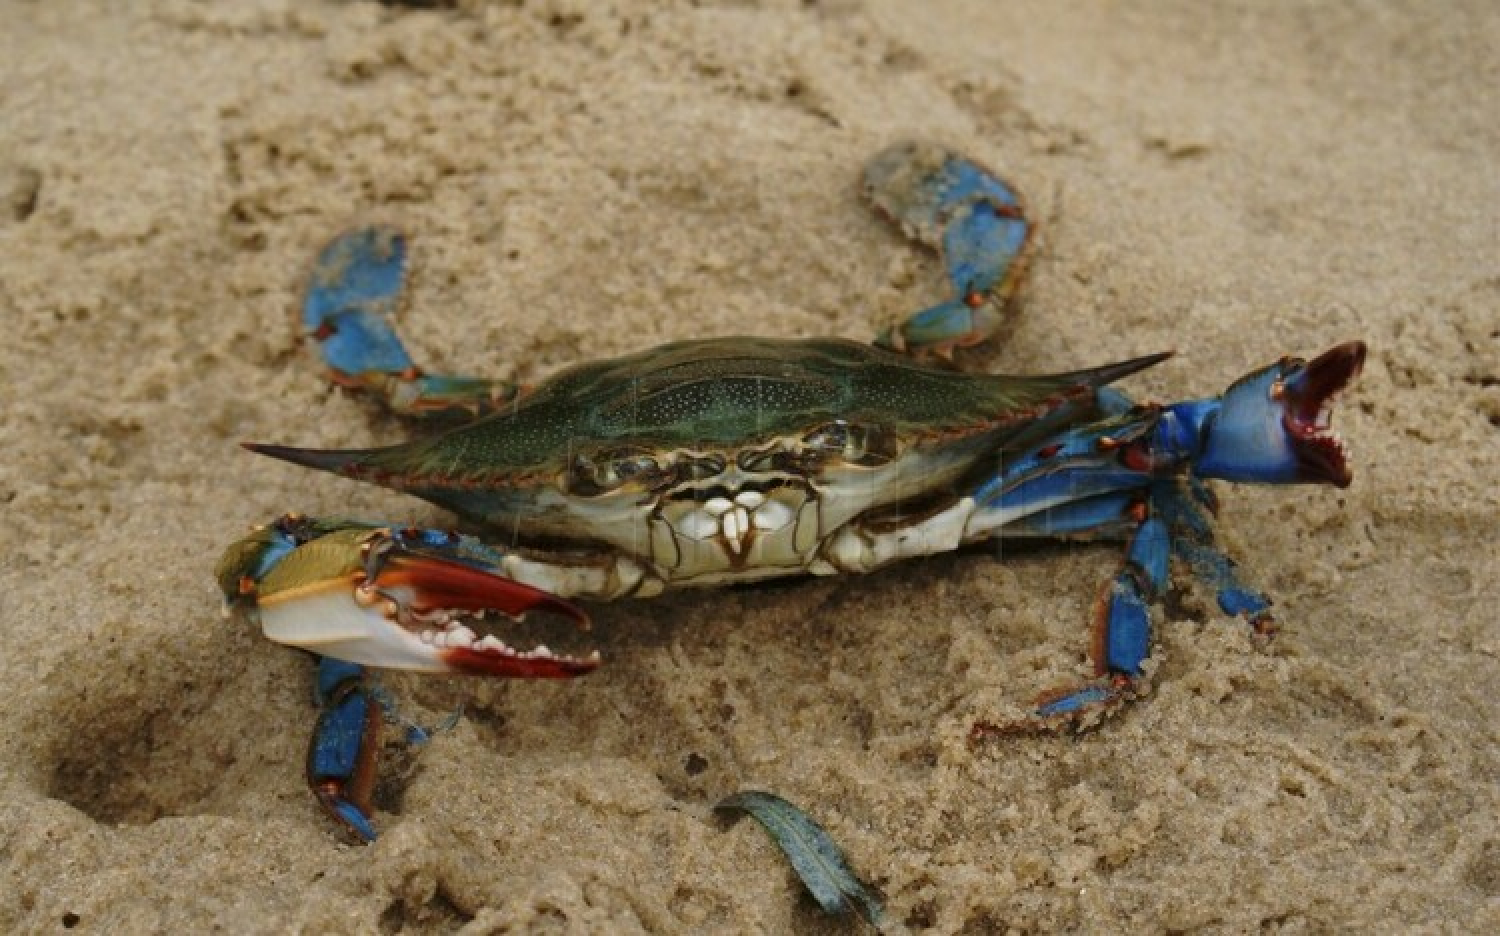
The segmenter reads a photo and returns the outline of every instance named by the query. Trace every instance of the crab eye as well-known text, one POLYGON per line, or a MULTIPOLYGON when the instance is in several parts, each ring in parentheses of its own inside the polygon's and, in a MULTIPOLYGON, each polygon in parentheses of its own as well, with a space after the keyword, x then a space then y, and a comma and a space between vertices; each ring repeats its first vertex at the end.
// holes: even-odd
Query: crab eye
POLYGON ((742 452, 736 457, 737 464, 744 471, 755 473, 797 473, 804 470, 802 460, 796 454, 776 448, 742 452))
POLYGON ((1306 368, 1306 362, 1303 358, 1291 357, 1284 357, 1278 364, 1279 372, 1277 377, 1272 382, 1268 390, 1268 398, 1274 402, 1281 402, 1285 397, 1287 385, 1297 379, 1306 368))
POLYGON ((701 480, 719 475, 725 470, 726 464, 725 458, 721 455, 710 455, 699 457, 692 457, 679 460, 677 467, 677 475, 680 480, 701 480))
POLYGON ((575 456, 564 479, 564 489, 571 494, 590 497, 607 493, 630 482, 649 483, 663 472, 654 457, 640 452, 610 452, 594 458, 584 454, 575 456))
POLYGON ((817 428, 804 437, 803 444, 807 450, 822 456, 838 458, 849 464, 867 467, 877 467, 891 461, 897 454, 896 440, 891 433, 876 428, 853 424, 840 420, 817 428))
POLYGON ((605 467, 602 480, 607 484, 616 484, 660 473, 660 467, 654 459, 646 455, 631 455, 612 460, 605 467))

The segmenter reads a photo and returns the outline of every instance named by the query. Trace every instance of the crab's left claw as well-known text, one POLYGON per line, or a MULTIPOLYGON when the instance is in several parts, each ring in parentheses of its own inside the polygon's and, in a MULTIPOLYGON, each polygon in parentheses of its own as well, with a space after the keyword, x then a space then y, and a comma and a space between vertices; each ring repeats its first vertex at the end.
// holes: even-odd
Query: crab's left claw
POLYGON ((1322 482, 1345 488, 1353 481, 1344 445, 1330 425, 1333 402, 1360 372, 1367 351, 1363 342, 1353 341, 1332 348, 1311 361, 1287 357, 1236 382, 1227 390, 1201 426, 1201 452, 1193 464, 1197 476, 1234 481, 1277 483, 1322 482))
POLYGON ((267 638, 356 664, 430 672, 465 673, 513 678, 567 678, 588 673, 600 665, 597 652, 579 658, 552 652, 545 645, 522 651, 488 631, 487 622, 495 617, 517 619, 533 611, 563 616, 586 628, 589 619, 581 609, 547 592, 505 577, 495 565, 465 548, 464 539, 430 531, 398 531, 354 525, 302 543, 283 556, 254 586, 253 600, 267 638))

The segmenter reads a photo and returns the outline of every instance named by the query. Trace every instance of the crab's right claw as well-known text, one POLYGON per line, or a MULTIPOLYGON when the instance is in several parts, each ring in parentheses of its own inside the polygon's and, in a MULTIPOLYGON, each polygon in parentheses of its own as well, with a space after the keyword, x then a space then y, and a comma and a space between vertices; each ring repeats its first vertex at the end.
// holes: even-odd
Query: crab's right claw
POLYGON ((588 673, 600 664, 597 652, 581 657, 555 653, 543 645, 529 650, 516 649, 488 630, 492 622, 539 612, 562 616, 585 628, 589 620, 583 610, 543 590, 506 578, 494 565, 454 549, 452 555, 434 555, 433 539, 422 531, 402 532, 356 527, 322 535, 289 551, 255 586, 254 602, 266 637, 325 656, 368 666, 445 673, 466 673, 511 678, 567 678, 588 673))

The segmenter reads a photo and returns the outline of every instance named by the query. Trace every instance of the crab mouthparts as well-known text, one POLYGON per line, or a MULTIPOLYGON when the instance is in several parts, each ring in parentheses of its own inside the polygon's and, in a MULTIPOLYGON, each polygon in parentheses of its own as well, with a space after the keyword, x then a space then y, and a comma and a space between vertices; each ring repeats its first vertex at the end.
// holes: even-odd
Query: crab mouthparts
POLYGON ((558 653, 541 643, 529 650, 519 649, 489 631, 488 622, 519 622, 535 611, 568 618, 585 631, 590 624, 583 610, 544 591, 458 563, 440 560, 403 558, 391 560, 374 581, 356 587, 355 602, 367 606, 379 606, 388 619, 421 645, 420 652, 431 653, 452 669, 478 674, 515 678, 565 678, 585 674, 601 664, 597 650, 581 657, 558 653))
POLYGON ((1310 362, 1283 390, 1284 408, 1283 424, 1293 443, 1299 465, 1306 480, 1327 481, 1341 488, 1348 486, 1352 480, 1345 444, 1331 426, 1332 409, 1340 394, 1361 371, 1366 353, 1364 342, 1355 341, 1336 346, 1310 362))

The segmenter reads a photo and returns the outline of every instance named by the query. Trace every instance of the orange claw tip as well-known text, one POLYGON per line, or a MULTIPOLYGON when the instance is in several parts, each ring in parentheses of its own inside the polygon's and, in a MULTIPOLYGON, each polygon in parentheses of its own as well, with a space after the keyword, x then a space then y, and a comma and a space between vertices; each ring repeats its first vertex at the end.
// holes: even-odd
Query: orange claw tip
POLYGON ((412 609, 417 611, 452 610, 475 612, 498 610, 514 618, 531 611, 551 612, 571 619, 582 629, 589 629, 589 618, 581 608, 544 590, 509 579, 466 564, 439 559, 403 556, 390 558, 381 569, 374 583, 381 588, 405 586, 412 590, 412 609))

